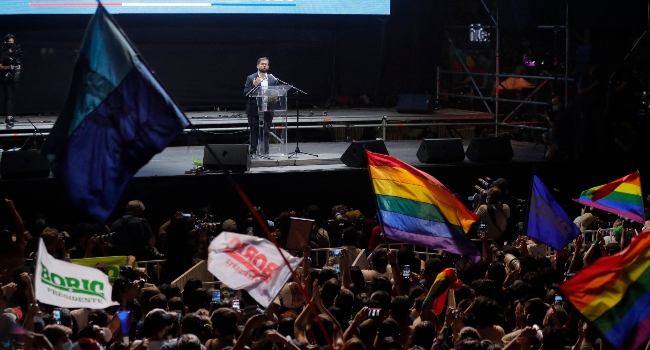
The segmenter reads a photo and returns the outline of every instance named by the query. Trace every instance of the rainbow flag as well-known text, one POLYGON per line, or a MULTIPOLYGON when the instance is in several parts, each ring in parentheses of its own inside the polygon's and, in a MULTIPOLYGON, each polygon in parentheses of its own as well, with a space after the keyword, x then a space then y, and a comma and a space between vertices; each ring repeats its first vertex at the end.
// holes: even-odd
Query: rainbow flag
POLYGON ((595 328, 617 349, 635 349, 648 339, 650 332, 650 231, 646 231, 633 238, 630 245, 626 249, 615 255, 602 258, 559 286, 568 301, 572 303, 595 328))
POLYGON ((604 185, 594 187, 582 192, 579 198, 575 201, 585 205, 597 208, 620 215, 638 222, 644 223, 644 212, 639 171, 604 185))
POLYGON ((448 268, 438 274, 429 291, 424 301, 423 301, 421 310, 423 310, 433 302, 434 313, 438 315, 443 311, 449 288, 455 289, 459 289, 463 284, 457 277, 455 270, 456 269, 448 268))
POLYGON ((478 220, 478 216, 467 209, 445 186, 432 176, 421 171, 392 157, 367 151, 369 173, 372 181, 379 211, 380 223, 386 238, 438 250, 442 250, 458 254, 470 256, 475 262, 481 259, 481 253, 465 235, 472 224, 478 220))

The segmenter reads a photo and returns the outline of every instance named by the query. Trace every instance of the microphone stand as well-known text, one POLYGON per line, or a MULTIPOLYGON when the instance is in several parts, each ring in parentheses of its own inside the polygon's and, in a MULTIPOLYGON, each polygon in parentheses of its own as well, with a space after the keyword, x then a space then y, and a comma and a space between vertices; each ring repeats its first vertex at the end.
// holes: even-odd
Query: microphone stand
POLYGON ((33 144, 31 148, 32 149, 36 150, 38 149, 37 145, 37 141, 36 136, 37 138, 37 132, 44 140, 44 136, 42 133, 29 118, 26 120, 32 125, 34 129, 33 134, 33 144))
POLYGON ((277 80, 281 83, 287 85, 292 85, 295 90, 296 100, 296 147, 294 151, 289 153, 288 156, 289 159, 300 154, 304 154, 316 157, 318 157, 318 155, 300 151, 299 144, 299 103, 300 95, 307 95, 307 93, 289 83, 283 81, 278 78, 273 76, 277 80))

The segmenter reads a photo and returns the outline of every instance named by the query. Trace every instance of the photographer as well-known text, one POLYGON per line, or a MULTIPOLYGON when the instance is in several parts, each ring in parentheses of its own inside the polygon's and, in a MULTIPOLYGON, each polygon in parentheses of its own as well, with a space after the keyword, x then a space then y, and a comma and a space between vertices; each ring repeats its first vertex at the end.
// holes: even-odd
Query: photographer
POLYGON ((13 115, 14 96, 16 91, 16 85, 19 79, 19 77, 21 66, 19 56, 23 53, 15 46, 15 37, 11 34, 7 34, 4 39, 2 50, 0 57, 0 74, 2 74, 2 84, 5 96, 5 100, 6 116, 5 123, 8 128, 13 128, 15 121, 12 115, 13 115))
POLYGON ((493 187, 486 192, 481 193, 478 205, 475 211, 476 214, 480 216, 480 221, 487 224, 487 237, 494 240, 500 244, 503 244, 503 239, 507 224, 508 219, 510 216, 510 207, 506 204, 502 204, 501 200, 503 193, 498 187, 493 187))

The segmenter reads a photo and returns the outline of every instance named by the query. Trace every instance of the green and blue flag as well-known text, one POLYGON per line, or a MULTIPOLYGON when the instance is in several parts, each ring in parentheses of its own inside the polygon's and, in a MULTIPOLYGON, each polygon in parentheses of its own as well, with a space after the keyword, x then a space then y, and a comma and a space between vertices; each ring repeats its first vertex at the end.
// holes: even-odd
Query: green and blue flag
POLYGON ((160 152, 189 125, 188 119, 163 88, 103 6, 99 5, 87 28, 75 67, 71 86, 64 106, 42 150, 42 154, 48 159, 55 177, 59 179, 74 205, 85 210, 100 222, 106 222, 120 198, 129 180, 156 154, 160 152))

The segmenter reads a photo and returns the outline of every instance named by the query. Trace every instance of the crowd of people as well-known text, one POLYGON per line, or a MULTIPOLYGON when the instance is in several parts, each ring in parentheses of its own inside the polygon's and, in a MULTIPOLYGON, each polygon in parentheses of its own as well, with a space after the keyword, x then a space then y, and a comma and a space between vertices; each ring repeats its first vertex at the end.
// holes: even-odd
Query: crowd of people
MULTIPOLYGON (((155 231, 143 216, 145 205, 139 201, 128 202, 124 215, 109 226, 81 223, 71 227, 46 227, 47 219, 39 218, 27 228, 11 199, 3 201, 11 219, 0 233, 0 278, 2 294, 0 298, 0 347, 9 349, 84 350, 162 349, 166 350, 279 349, 293 350, 332 347, 351 350, 524 349, 610 349, 606 341, 559 292, 556 286, 590 264, 597 264, 600 257, 615 254, 626 247, 642 225, 586 207, 574 221, 583 232, 573 243, 557 253, 541 242, 522 236, 516 208, 521 202, 510 194, 506 179, 497 179, 478 195, 472 208, 486 225, 485 235, 474 227, 468 234, 482 252, 481 262, 441 251, 430 252, 413 245, 388 246, 375 219, 339 204, 326 213, 314 205, 301 212, 281 212, 275 220, 268 220, 261 208, 254 208, 263 219, 260 223, 251 216, 238 223, 231 219, 215 222, 208 213, 186 214, 177 211, 155 231), (270 306, 263 308, 244 290, 233 290, 224 283, 191 279, 181 286, 170 283, 200 260, 207 258, 209 241, 223 230, 267 238, 265 227, 283 247, 287 244, 291 220, 296 215, 314 220, 309 242, 293 254, 305 257, 295 279, 289 280, 270 306), (117 255, 129 256, 113 286, 112 298, 118 305, 100 310, 59 308, 36 301, 33 288, 33 261, 41 237, 49 254, 61 260, 117 255), (437 276, 452 267, 462 286, 449 295, 443 311, 436 314, 431 307, 421 307, 437 276), (134 267, 135 260, 162 259, 161 272, 134 267), (123 330, 116 312, 130 310, 128 328, 123 330), (299 284, 307 291, 302 295, 299 284)), ((101 264, 95 267, 106 272, 101 264)))

